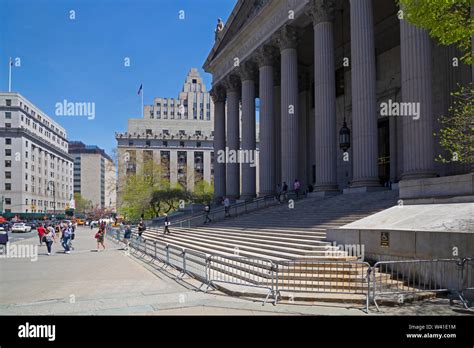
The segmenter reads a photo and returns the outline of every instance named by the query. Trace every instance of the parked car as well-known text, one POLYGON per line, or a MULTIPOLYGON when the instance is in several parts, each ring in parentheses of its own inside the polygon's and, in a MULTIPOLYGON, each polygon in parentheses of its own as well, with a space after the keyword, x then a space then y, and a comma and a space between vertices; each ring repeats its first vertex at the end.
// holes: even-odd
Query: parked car
POLYGON ((24 223, 15 223, 12 227, 12 232, 22 232, 24 233, 29 232, 31 231, 31 227, 24 223))
POLYGON ((82 219, 78 218, 77 220, 76 218, 76 222, 78 226, 84 225, 85 223, 86 222, 82 219))

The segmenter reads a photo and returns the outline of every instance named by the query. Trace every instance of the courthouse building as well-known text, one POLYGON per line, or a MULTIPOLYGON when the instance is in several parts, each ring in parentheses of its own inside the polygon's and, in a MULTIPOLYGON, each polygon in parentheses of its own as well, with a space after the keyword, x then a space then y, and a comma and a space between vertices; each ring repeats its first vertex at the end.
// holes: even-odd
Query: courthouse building
POLYGON ((443 152, 434 134, 439 130, 438 116, 446 115, 454 100, 449 94, 457 89, 457 83, 465 85, 472 80, 471 68, 455 61, 462 55, 455 47, 438 45, 425 31, 410 24, 403 19, 394 0, 271 0, 239 0, 222 30, 217 33, 215 43, 204 65, 204 70, 213 75, 212 92, 215 107, 214 152, 225 148, 250 150, 256 148, 256 97, 260 104, 259 183, 257 188, 256 169, 247 164, 215 163, 215 198, 226 196, 246 199, 274 192, 277 183, 285 181, 291 186, 297 178, 306 189, 310 184, 318 194, 325 195, 337 192, 360 192, 376 190, 389 183, 424 178, 451 176, 470 172, 468 168, 457 163, 441 164, 434 159, 443 152), (239 123, 239 105, 243 122, 239 123), (350 131, 350 143, 346 139, 350 131))
POLYGON ((144 105, 144 118, 133 118, 128 120, 128 130, 124 133, 117 133, 116 138, 118 145, 119 164, 118 173, 118 199, 120 205, 120 196, 124 181, 127 175, 139 173, 144 163, 150 160, 161 165, 164 177, 168 178, 172 186, 179 184, 193 191, 195 183, 203 179, 209 183, 213 183, 213 121, 214 117, 212 100, 197 70, 193 67, 186 77, 182 90, 177 98, 155 98, 152 105, 144 105))
POLYGON ((14 213, 63 213, 69 207, 73 194, 73 160, 68 151, 68 141, 65 129, 19 93, 0 93, 0 197, 3 202, 3 211, 14 213))

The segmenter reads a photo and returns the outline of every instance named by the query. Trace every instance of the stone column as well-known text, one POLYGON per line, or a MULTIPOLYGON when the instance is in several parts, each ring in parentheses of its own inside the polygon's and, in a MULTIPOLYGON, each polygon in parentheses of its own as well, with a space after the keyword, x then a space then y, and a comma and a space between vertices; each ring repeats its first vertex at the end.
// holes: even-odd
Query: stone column
POLYGON ((352 187, 370 187, 379 186, 378 169, 378 133, 376 99, 376 74, 375 51, 372 5, 372 0, 350 0, 351 40, 351 51, 352 97, 353 173, 352 187))
POLYGON ((410 24, 404 20, 400 20, 401 44, 401 77, 402 103, 409 103, 410 108, 406 108, 410 115, 403 116, 403 170, 402 179, 414 179, 434 176, 434 148, 432 102, 431 59, 431 50, 430 39, 426 31, 410 24), (415 114, 418 108, 418 115, 415 114))
POLYGON ((240 165, 238 162, 238 157, 240 145, 239 132, 239 112, 240 80, 236 75, 231 75, 226 79, 227 108, 226 143, 229 156, 226 156, 226 171, 227 175, 226 180, 226 194, 229 199, 238 199, 240 195, 240 165))
POLYGON ((281 56, 281 157, 282 181, 286 182, 291 190, 294 181, 297 177, 298 173, 298 103, 298 72, 297 49, 297 37, 295 29, 289 26, 285 26, 280 33, 279 41, 281 56))
POLYGON ((194 164, 195 159, 194 155, 194 151, 190 150, 189 150, 185 152, 187 153, 186 158, 187 173, 186 180, 187 181, 186 186, 188 190, 193 191, 196 179, 195 166, 195 162, 194 164))
POLYGON ((308 128, 308 121, 309 107, 311 96, 311 92, 310 75, 309 71, 300 71, 299 84, 299 104, 298 127, 299 130, 298 135, 298 172, 297 177, 300 182, 302 191, 307 189, 308 185, 308 181, 307 174, 308 170, 307 153, 309 152, 308 143, 308 136, 307 132, 308 128))
POLYGON ((275 52, 273 48, 269 46, 264 46, 258 51, 259 77, 259 93, 260 103, 259 126, 259 132, 260 136, 259 143, 259 196, 271 195, 275 191, 276 184, 275 177, 275 124, 274 103, 274 64, 275 52))
POLYGON ((225 135, 225 89, 220 86, 215 86, 211 92, 211 97, 213 98, 214 110, 214 198, 216 202, 221 202, 226 193, 226 174, 225 151, 226 144, 225 135))
POLYGON ((256 148, 256 133, 255 100, 255 88, 256 68, 253 63, 249 62, 244 63, 240 68, 242 84, 242 141, 241 145, 242 153, 241 159, 242 165, 242 190, 241 199, 249 200, 254 198, 256 195, 256 160, 255 156, 256 148))
POLYGON ((277 184, 282 184, 281 175, 281 82, 280 69, 276 68, 280 66, 278 63, 274 69, 274 100, 274 107, 273 105, 275 119, 274 122, 274 136, 275 142, 274 146, 275 160, 275 189, 277 184))
POLYGON ((397 170, 397 132, 398 134, 397 127, 397 119, 393 117, 389 117, 389 143, 390 149, 389 147, 390 155, 390 181, 395 184, 398 180, 397 170))
POLYGON ((315 191, 321 192, 321 194, 329 194, 338 190, 337 180, 336 159, 337 152, 336 131, 336 105, 334 53, 333 32, 334 10, 334 0, 312 0, 309 14, 313 17, 314 37, 314 69, 315 91, 315 130, 316 172, 316 178, 315 191))

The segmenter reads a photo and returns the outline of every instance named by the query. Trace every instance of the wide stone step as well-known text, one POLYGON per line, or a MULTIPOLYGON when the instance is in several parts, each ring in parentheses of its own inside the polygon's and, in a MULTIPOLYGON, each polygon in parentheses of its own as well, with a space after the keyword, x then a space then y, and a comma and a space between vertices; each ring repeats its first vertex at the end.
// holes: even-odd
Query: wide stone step
MULTIPOLYGON (((271 250, 291 251, 303 255, 324 255, 329 252, 333 253, 336 252, 340 253, 339 250, 328 242, 317 244, 301 244, 285 242, 269 241, 262 239, 253 239, 249 237, 243 237, 237 238, 234 236, 226 236, 211 234, 207 232, 200 233, 199 231, 184 231, 181 229, 177 229, 173 231, 173 235, 177 235, 190 240, 200 240, 218 244, 220 243, 231 244, 235 247, 246 246, 261 248, 265 248, 271 250)), ((160 232, 156 231, 150 230, 149 234, 154 233, 159 235, 160 232)))
MULTIPOLYGON (((306 253, 302 250, 287 248, 265 248, 240 245, 231 243, 214 241, 210 242, 203 238, 194 238, 187 236, 182 236, 178 234, 174 234, 166 235, 166 237, 151 233, 146 231, 143 235, 172 244, 181 245, 187 244, 192 250, 192 246, 199 246, 209 248, 218 251, 224 251, 229 253, 233 252, 236 255, 240 255, 249 257, 265 255, 265 257, 271 256, 279 258, 292 259, 303 257, 303 256, 312 257, 325 256, 324 252, 320 252, 314 251, 306 253)), ((341 256, 345 255, 342 251, 341 256)))

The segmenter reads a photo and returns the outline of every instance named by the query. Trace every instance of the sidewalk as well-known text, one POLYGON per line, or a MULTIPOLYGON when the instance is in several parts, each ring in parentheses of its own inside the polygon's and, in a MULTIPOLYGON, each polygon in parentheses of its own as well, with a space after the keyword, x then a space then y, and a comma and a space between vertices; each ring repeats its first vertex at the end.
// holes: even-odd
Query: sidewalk
MULTIPOLYGON (((12 258, 0 259, 0 315, 131 315, 135 314, 158 315, 367 315, 358 308, 347 308, 343 305, 323 303, 316 305, 290 305, 281 303, 275 306, 269 303, 264 306, 259 302, 226 296, 216 291, 205 293, 196 291, 191 282, 179 283, 151 264, 147 264, 127 254, 114 243, 106 238, 106 251, 97 252, 94 236, 96 231, 79 226, 74 243, 75 250, 65 255, 59 244, 55 244, 55 251, 51 256, 47 256, 45 246, 39 248, 37 261, 33 262, 29 259, 12 258)), ((440 304, 409 305, 399 308, 387 309, 386 314, 422 314, 452 315, 456 313, 446 304, 441 305, 440 304)), ((20 240, 16 244, 38 245, 37 237, 20 240)))

